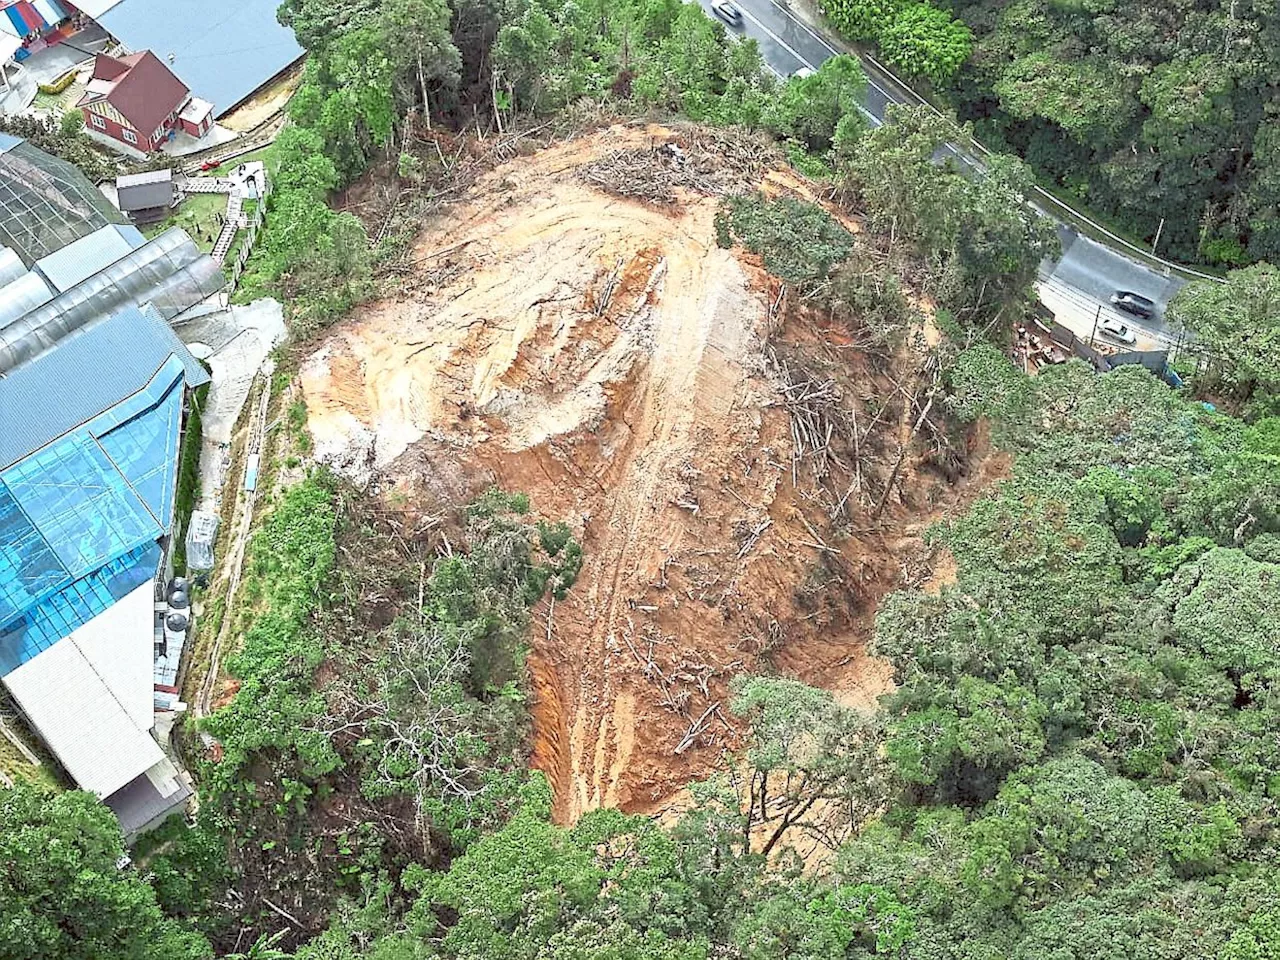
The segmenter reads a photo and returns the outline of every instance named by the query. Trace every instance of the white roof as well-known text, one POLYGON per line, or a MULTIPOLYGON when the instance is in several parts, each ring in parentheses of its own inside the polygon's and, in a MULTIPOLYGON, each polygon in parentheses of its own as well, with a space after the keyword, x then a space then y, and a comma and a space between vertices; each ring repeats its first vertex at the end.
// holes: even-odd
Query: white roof
MULTIPOLYGON (((22 46, 22 39, 5 32, 0 32, 0 65, 7 63, 22 46)), ((6 20, 8 19, 0 16, 0 20, 6 20)))
POLYGON ((4 682, 29 721, 78 785, 102 797, 108 796, 159 763, 165 756, 149 733, 152 722, 153 584, 149 582, 133 591, 97 617, 4 677, 4 682))
POLYGON ((179 118, 197 124, 203 121, 213 110, 213 103, 192 95, 180 112, 179 118))
POLYGON ((153 726, 154 581, 149 581, 121 599, 72 633, 68 639, 79 646, 85 658, 100 676, 134 722, 145 731, 153 726))

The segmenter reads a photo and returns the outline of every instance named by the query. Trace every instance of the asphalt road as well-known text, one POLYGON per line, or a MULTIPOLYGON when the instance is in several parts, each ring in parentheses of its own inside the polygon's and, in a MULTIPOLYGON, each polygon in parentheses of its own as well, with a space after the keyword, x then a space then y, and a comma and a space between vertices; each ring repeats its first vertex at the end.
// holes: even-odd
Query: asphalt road
MULTIPOLYGON (((1126 321, 1158 338, 1167 335, 1163 317, 1164 307, 1185 281, 1156 271, 1078 233, 1075 229, 1058 221, 1058 233, 1063 245, 1060 259, 1042 264, 1041 275, 1075 291, 1092 302, 1109 305, 1111 295, 1118 290, 1133 291, 1154 300, 1158 307, 1157 319, 1144 321, 1126 317, 1126 321)), ((733 0, 744 16, 741 25, 728 27, 729 31, 755 39, 768 66, 781 76, 787 77, 804 65, 814 70, 825 60, 840 53, 842 48, 776 0, 733 0)), ((920 103, 920 99, 864 58, 863 69, 868 81, 863 110, 874 125, 883 121, 889 103, 920 103)), ((964 164, 981 169, 981 162, 956 146, 950 149, 964 164)), ((710 0, 697 0, 710 15, 715 16, 710 0)))

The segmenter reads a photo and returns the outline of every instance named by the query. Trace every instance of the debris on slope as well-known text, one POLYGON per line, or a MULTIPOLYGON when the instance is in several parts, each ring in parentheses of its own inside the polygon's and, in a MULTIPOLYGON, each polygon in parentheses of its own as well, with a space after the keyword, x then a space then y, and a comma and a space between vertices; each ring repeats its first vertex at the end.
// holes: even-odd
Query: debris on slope
POLYGON ((301 374, 317 454, 359 481, 377 480, 400 496, 452 498, 492 483, 527 493, 540 513, 569 520, 584 548, 586 564, 569 597, 537 611, 529 665, 534 696, 533 762, 554 785, 557 817, 566 822, 597 806, 651 811, 741 743, 728 708, 728 683, 738 673, 776 669, 832 690, 845 702, 869 707, 891 682, 887 666, 868 658, 864 645, 876 599, 906 580, 925 581, 918 533, 952 488, 903 452, 927 418, 936 375, 909 349, 890 375, 857 351, 848 332, 796 302, 746 253, 716 244, 717 195, 768 182, 770 191, 808 192, 797 175, 730 138, 691 129, 613 127, 512 160, 484 176, 420 238, 403 295, 364 307, 337 328, 303 362, 301 374))

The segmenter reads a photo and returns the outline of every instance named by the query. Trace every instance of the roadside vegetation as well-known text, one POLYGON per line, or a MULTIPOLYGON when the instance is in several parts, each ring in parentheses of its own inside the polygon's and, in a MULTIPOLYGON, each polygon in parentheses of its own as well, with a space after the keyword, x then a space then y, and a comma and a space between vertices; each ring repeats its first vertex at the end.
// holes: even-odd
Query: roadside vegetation
POLYGON ((973 1, 935 5, 907 0, 829 0, 821 6, 829 21, 850 40, 874 43, 885 60, 908 78, 928 82, 937 101, 972 122, 986 146, 1022 155, 1045 181, 1143 243, 1159 243, 1158 253, 1183 261, 1229 268, 1280 257, 1280 141, 1269 108, 1271 86, 1280 67, 1275 40, 1280 24, 1273 10, 1255 4, 1246 9, 1226 0, 1201 0, 1166 10, 1125 2, 1088 6, 1019 1, 996 8, 973 1))
MULTIPOLYGON (((690 807, 669 826, 606 809, 567 827, 552 824, 549 784, 526 768, 530 686, 524 661, 533 606, 571 591, 584 558, 568 529, 517 492, 488 491, 464 507, 441 510, 408 493, 359 494, 317 468, 277 492, 249 546, 227 683, 211 716, 181 735, 200 782, 200 816, 147 837, 126 866, 112 816, 87 794, 0 789, 0 954, 28 960, 65 957, 458 960, 731 960, 1259 959, 1280 955, 1280 838, 1276 834, 1280 656, 1280 419, 1275 419, 1277 283, 1270 267, 1248 268, 1224 288, 1191 286, 1173 309, 1216 353, 1195 389, 1231 400, 1215 410, 1131 366, 1100 377, 1076 361, 1027 378, 1003 356, 1004 331, 1025 315, 1037 263, 1054 250, 1054 234, 1022 204, 1032 173, 1016 157, 994 157, 982 179, 933 158, 958 128, 920 109, 869 132, 853 104, 863 82, 856 60, 836 57, 810 78, 776 82, 752 45, 735 42, 695 7, 668 0, 582 5, 520 0, 497 6, 461 0, 287 0, 280 12, 312 54, 287 127, 267 154, 274 180, 267 228, 240 293, 285 296, 299 337, 367 297, 404 240, 329 204, 373 168, 420 194, 447 193, 445 142, 467 147, 454 130, 477 122, 490 133, 578 123, 582 102, 765 130, 821 181, 829 207, 746 192, 725 199, 715 225, 720 246, 743 245, 817 310, 870 334, 854 347, 885 366, 929 314, 937 336, 926 352, 935 377, 919 419, 948 450, 991 442, 1010 463, 1007 476, 929 533, 955 577, 891 595, 875 616, 873 651, 892 665, 895 690, 867 712, 779 674, 738 677, 728 707, 747 732, 747 750, 691 789, 690 807), (867 233, 852 234, 832 212, 857 218, 867 233), (805 865, 799 838, 824 853, 805 865)), ((957 24, 918 5, 905 9, 903 48, 941 57, 960 42, 957 24)))

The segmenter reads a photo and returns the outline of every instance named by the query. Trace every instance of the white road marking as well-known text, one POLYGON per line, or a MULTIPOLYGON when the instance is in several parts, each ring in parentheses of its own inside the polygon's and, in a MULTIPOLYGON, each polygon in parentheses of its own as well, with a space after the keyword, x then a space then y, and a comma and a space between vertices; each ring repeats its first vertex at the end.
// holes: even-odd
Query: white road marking
POLYGON ((825 38, 816 32, 805 22, 797 17, 786 7, 774 0, 769 0, 784 16, 792 21, 828 50, 832 56, 838 56, 841 51, 836 50, 825 38))
MULTIPOLYGON (((810 62, 786 42, 745 9, 739 6, 740 12, 763 32, 785 50, 802 65, 812 70, 816 70, 818 66, 810 62)), ((880 126, 883 122, 859 103, 857 107, 873 126, 880 126)), ((784 74, 767 61, 766 57, 764 65, 780 78, 786 79, 788 75, 784 74)), ((866 81, 892 101, 892 97, 869 78, 866 81)), ((801 23, 789 14, 789 18, 797 23, 801 23)), ((824 42, 824 46, 830 51, 830 45, 824 42)), ((806 31, 813 35, 813 32, 806 27, 806 31)))
POLYGON ((809 62, 785 41, 770 30, 764 24, 745 9, 739 8, 741 13, 761 30, 789 53, 802 65, 815 70, 817 65, 809 62))
MULTIPOLYGON (((771 4, 781 12, 786 18, 806 32, 812 38, 819 43, 834 56, 840 55, 842 51, 838 51, 825 39, 806 23, 800 19, 775 0, 770 0, 771 4)), ((866 76, 868 85, 883 95, 888 102, 895 103, 901 103, 905 102, 883 87, 869 76, 866 76)), ((759 27, 799 58, 799 55, 759 22, 756 18, 750 17, 759 27)), ((878 126, 882 121, 863 108, 863 113, 878 126)), ((861 56, 851 53, 856 59, 863 60, 861 56)), ((812 68, 817 68, 812 64, 807 64, 812 68)))

